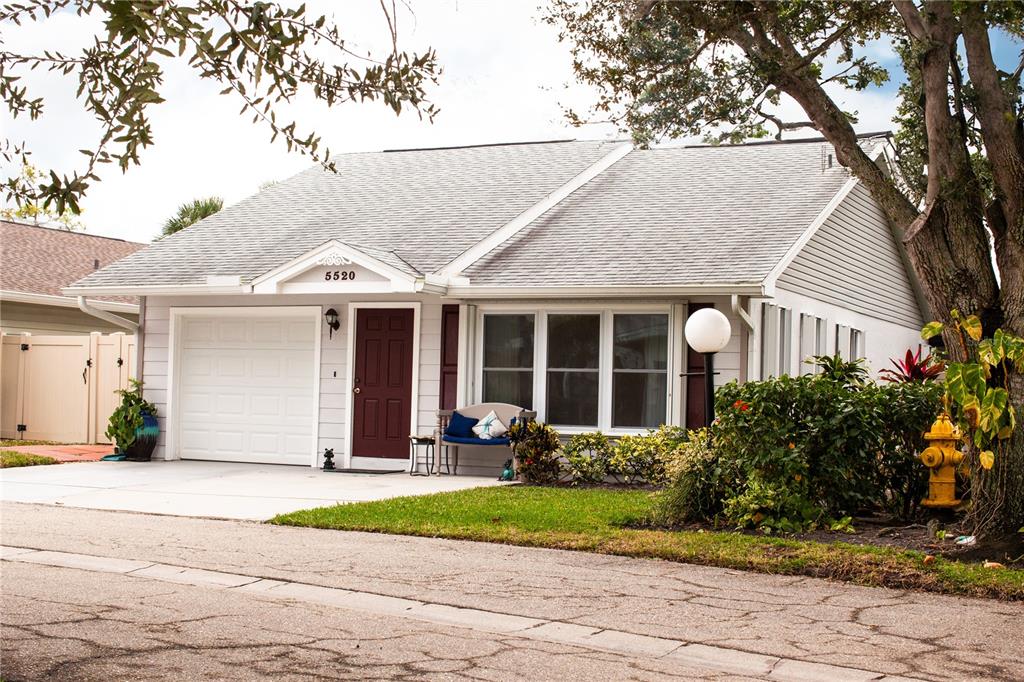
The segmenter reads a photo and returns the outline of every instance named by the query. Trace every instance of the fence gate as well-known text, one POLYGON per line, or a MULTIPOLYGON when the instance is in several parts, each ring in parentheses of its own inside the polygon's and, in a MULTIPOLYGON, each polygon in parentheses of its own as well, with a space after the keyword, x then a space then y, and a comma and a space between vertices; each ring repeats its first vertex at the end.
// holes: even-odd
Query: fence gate
POLYGON ((134 376, 135 337, 122 334, 101 335, 97 333, 87 336, 3 335, 0 359, 0 437, 78 443, 108 443, 104 433, 109 416, 119 401, 115 391, 127 387, 129 377, 134 376))

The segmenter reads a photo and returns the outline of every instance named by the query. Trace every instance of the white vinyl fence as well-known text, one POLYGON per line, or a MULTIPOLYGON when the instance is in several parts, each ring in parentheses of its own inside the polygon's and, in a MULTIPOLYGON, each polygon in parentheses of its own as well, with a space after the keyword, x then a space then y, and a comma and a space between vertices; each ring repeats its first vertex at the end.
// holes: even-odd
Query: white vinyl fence
POLYGON ((69 443, 109 443, 104 434, 109 416, 120 401, 115 391, 128 387, 128 378, 136 376, 135 337, 119 333, 106 335, 95 333, 88 336, 3 335, 0 357, 0 439, 46 440, 69 443))

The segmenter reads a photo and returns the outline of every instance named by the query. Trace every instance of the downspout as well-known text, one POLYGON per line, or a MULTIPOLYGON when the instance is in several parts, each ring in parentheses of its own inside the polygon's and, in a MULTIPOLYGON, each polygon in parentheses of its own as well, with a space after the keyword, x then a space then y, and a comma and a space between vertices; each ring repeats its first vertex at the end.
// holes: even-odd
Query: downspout
POLYGON ((85 313, 92 316, 129 330, 134 333, 138 331, 139 325, 136 323, 109 312, 92 307, 87 301, 84 296, 78 296, 77 301, 79 309, 85 313))

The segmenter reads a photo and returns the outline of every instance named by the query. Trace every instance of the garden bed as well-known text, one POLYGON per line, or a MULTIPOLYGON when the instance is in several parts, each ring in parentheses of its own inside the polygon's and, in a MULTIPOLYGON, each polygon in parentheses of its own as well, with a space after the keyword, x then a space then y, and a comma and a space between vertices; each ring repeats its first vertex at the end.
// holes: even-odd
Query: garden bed
POLYGON ((862 534, 858 545, 849 534, 837 533, 807 535, 816 539, 770 537, 754 533, 724 531, 701 528, 674 530, 639 527, 651 510, 653 495, 646 491, 600 487, 584 489, 553 486, 507 486, 342 505, 305 510, 275 517, 272 524, 447 538, 651 558, 777 574, 802 575, 846 581, 858 584, 1012 600, 1024 600, 1024 569, 984 569, 979 562, 956 561, 941 556, 926 564, 926 552, 868 543, 869 533, 862 534))

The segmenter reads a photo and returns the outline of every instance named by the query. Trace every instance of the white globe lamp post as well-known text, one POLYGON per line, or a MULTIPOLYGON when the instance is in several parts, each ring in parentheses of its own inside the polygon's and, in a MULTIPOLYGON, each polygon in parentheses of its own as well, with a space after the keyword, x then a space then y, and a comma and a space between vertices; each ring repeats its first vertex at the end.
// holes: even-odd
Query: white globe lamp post
POLYGON ((731 336, 731 326, 727 317, 720 311, 714 308, 701 308, 688 317, 684 332, 688 345, 696 351, 704 355, 705 403, 705 425, 710 426, 714 419, 714 384, 713 355, 725 348, 731 336))

